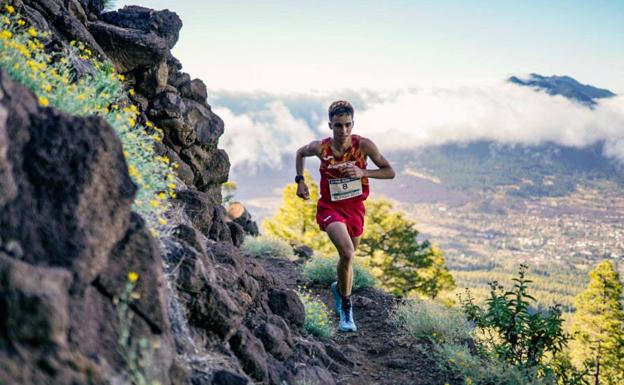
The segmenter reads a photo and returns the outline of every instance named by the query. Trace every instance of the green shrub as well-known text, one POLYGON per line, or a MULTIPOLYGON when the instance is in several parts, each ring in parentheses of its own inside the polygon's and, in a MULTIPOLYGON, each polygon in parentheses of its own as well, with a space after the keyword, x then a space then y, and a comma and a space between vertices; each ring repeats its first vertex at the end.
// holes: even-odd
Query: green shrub
MULTIPOLYGON (((329 285, 333 282, 337 280, 337 272, 336 270, 338 259, 337 257, 313 256, 304 266, 304 276, 312 282, 329 285)), ((372 287, 376 285, 376 280, 370 271, 364 266, 356 260, 354 264, 353 289, 372 287)))
POLYGON ((302 291, 298 291, 298 295, 305 307, 305 316, 304 329, 310 334, 321 337, 328 337, 332 335, 334 330, 332 326, 327 308, 323 302, 316 296, 313 296, 310 292, 302 291))
POLYGON ((559 359, 571 336, 563 330, 563 320, 560 308, 557 304, 545 312, 536 312, 531 310, 529 301, 536 302, 535 298, 528 294, 528 285, 532 281, 525 278, 527 265, 520 265, 518 278, 512 278, 515 283, 512 289, 507 291, 495 281, 490 283, 490 294, 483 309, 475 304, 469 292, 467 297, 461 300, 464 312, 469 320, 475 323, 482 337, 477 340, 481 355, 493 357, 518 369, 527 376, 527 381, 546 381, 550 379, 556 382, 566 378, 566 384, 583 384, 582 374, 569 365, 559 359))
POLYGON ((112 64, 94 57, 92 51, 82 43, 72 42, 69 48, 56 52, 45 52, 43 43, 49 38, 48 34, 39 32, 27 24, 10 4, 5 4, 0 11, 0 67, 13 79, 29 88, 37 95, 41 107, 52 106, 69 114, 81 116, 98 115, 112 126, 121 140, 129 174, 139 189, 132 208, 144 216, 154 236, 158 236, 158 228, 166 224, 165 214, 169 208, 168 197, 175 196, 175 178, 173 170, 176 166, 167 157, 157 156, 153 147, 155 141, 161 141, 162 131, 148 121, 143 125, 138 123, 139 109, 129 101, 128 95, 135 91, 124 89, 123 75, 116 73, 112 64), (77 63, 90 70, 80 77, 76 77, 73 67, 77 63))
POLYGON ((281 239, 270 236, 263 235, 255 237, 251 236, 246 236, 241 248, 247 254, 258 257, 269 257, 287 259, 291 260, 296 259, 293 249, 289 243, 281 239))
POLYGON ((523 385, 552 384, 552 382, 546 382, 546 380, 538 382, 527 380, 528 375, 518 369, 507 363, 473 355, 470 350, 465 344, 434 344, 434 351, 438 357, 438 365, 441 370, 453 376, 462 378, 465 385, 523 385))
POLYGON ((392 318, 397 324, 405 328, 412 337, 416 339, 426 339, 433 342, 442 343, 456 343, 470 340, 474 327, 459 310, 453 309, 432 301, 424 300, 411 299, 398 306, 393 313, 392 318))

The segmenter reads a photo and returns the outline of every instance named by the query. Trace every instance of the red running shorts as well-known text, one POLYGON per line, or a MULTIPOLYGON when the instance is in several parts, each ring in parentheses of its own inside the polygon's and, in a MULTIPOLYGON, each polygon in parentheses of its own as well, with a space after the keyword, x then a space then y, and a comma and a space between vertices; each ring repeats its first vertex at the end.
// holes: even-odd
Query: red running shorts
POLYGON ((348 232, 351 237, 358 237, 362 235, 364 226, 365 209, 363 201, 341 205, 328 203, 319 199, 317 206, 317 211, 316 220, 321 230, 325 231, 327 226, 331 223, 336 222, 342 222, 346 224, 348 232))

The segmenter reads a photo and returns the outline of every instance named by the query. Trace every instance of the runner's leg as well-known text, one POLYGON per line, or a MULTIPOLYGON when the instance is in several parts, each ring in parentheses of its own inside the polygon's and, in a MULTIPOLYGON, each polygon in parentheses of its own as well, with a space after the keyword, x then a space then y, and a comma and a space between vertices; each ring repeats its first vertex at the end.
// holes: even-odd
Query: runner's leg
MULTIPOLYGON (((351 239, 354 249, 354 253, 357 248, 360 242, 361 236, 356 236, 358 237, 351 237, 351 239)), ((351 289, 353 286, 353 281, 354 271, 355 270, 351 269, 352 274, 350 276, 349 285, 348 285, 351 289)))
POLYGON ((355 253, 353 241, 349 235, 345 224, 341 222, 335 222, 328 224, 325 230, 329 236, 330 239, 336 248, 339 254, 339 260, 337 268, 338 282, 338 289, 340 294, 344 296, 348 296, 351 294, 353 270, 353 265, 354 253, 355 253))

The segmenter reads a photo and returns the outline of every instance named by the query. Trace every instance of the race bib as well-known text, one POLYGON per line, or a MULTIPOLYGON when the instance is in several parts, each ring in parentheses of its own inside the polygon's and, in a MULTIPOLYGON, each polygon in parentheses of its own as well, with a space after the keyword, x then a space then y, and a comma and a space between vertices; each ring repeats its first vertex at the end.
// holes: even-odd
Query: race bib
POLYGON ((362 185, 361 178, 342 178, 340 179, 329 179, 329 186, 331 198, 332 201, 337 201, 346 199, 361 195, 362 193, 362 185))

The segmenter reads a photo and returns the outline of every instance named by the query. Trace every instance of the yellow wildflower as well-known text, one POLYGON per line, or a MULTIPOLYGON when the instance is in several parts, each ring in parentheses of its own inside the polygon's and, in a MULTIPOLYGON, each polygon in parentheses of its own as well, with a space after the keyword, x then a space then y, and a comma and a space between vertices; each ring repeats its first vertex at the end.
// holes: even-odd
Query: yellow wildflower
POLYGON ((26 46, 22 44, 18 43, 14 43, 13 45, 12 43, 13 48, 14 48, 21 53, 27 58, 30 58, 30 52, 26 46))
POLYGON ((42 87, 44 91, 49 92, 52 90, 52 86, 49 84, 47 84, 42 87))
POLYGON ((38 35, 37 31, 33 28, 32 27, 27 30, 27 33, 33 37, 37 37, 38 35))
POLYGON ((131 164, 128 168, 129 175, 132 177, 138 178, 140 175, 136 166, 132 165, 131 164))
POLYGON ((124 150, 123 152, 123 156, 126 158, 128 158, 129 154, 128 151, 124 150))
POLYGON ((19 26, 23 26, 27 23, 22 19, 19 19, 17 23, 19 26))
POLYGON ((159 218, 158 220, 160 225, 166 225, 167 223, 167 222, 164 218, 160 217, 159 218))
POLYGON ((90 49, 85 48, 84 51, 87 55, 92 55, 92 51, 88 50, 90 49))
POLYGON ((153 199, 155 200, 150 200, 150 205, 154 207, 158 207, 160 206, 160 202, 161 201, 153 199))
POLYGON ((166 199, 166 197, 165 193, 162 192, 158 194, 158 198, 162 200, 166 199))
POLYGON ((3 17, 2 18, 2 24, 10 24, 11 22, 9 18, 5 16, 3 17))
POLYGON ((8 40, 8 39, 12 38, 13 35, 12 32, 11 32, 7 30, 2 30, 4 31, 0 32, 0 38, 4 40, 8 40))
POLYGON ((147 127, 150 128, 154 127, 153 123, 151 121, 147 121, 146 124, 147 127))
POLYGON ((117 77, 120 81, 124 81, 125 80, 125 76, 121 74, 118 74, 117 77))
POLYGON ((49 105, 49 101, 46 97, 40 96, 39 96, 38 100, 40 105, 44 107, 47 107, 49 105))
POLYGON ((137 109, 136 105, 132 104, 131 106, 130 104, 130 108, 129 106, 131 112, 138 113, 138 107, 137 109))
POLYGON ((151 228, 150 227, 150 232, 152 235, 152 236, 156 238, 159 237, 159 232, 151 228))
POLYGON ((135 126, 136 122, 134 118, 131 118, 128 120, 130 125, 133 127, 135 126))
POLYGON ((5 7, 6 11, 10 14, 13 14, 15 12, 15 8, 12 6, 8 4, 6 4, 5 7))
POLYGON ((176 184, 172 183, 171 183, 167 185, 169 186, 168 187, 171 189, 175 189, 177 187, 176 184))
POLYGON ((135 95, 135 91, 134 89, 130 89, 129 92, 130 95, 133 96, 135 95))
POLYGON ((129 282, 130 281, 132 283, 136 282, 139 278, 139 274, 133 271, 130 271, 127 277, 129 282))

